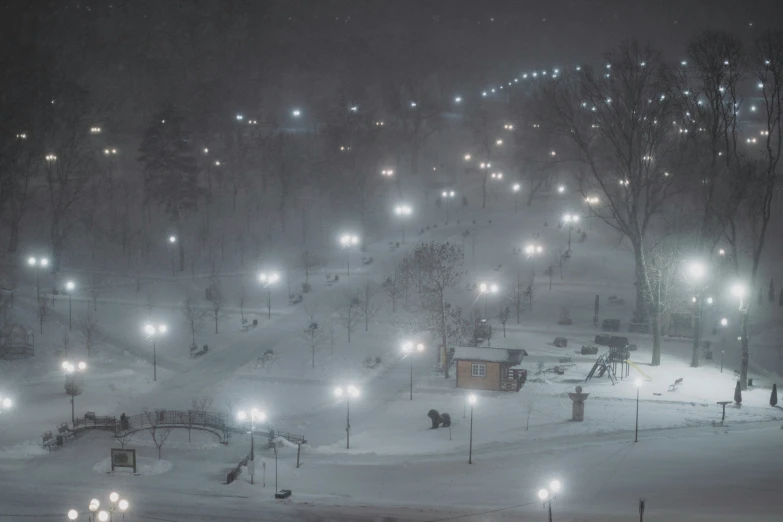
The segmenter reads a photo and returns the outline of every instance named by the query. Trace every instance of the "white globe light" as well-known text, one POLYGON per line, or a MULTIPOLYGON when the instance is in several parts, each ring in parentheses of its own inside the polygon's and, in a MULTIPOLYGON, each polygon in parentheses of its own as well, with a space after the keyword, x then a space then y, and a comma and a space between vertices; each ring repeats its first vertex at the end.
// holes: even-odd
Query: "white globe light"
POLYGON ((542 489, 538 491, 538 496, 540 500, 544 501, 549 497, 549 493, 548 490, 544 489, 542 489))
POLYGON ((343 394, 343 390, 341 387, 337 387, 336 389, 335 387, 334 393, 336 397, 341 397, 343 394))
POLYGON ((87 366, 85 362, 84 361, 80 361, 78 364, 78 368, 81 370, 85 370, 87 366))
POLYGON ((117 502, 119 499, 119 497, 118 493, 115 492, 111 492, 109 496, 110 501, 113 502, 117 502))
POLYGON ((729 321, 725 318, 722 318, 721 321, 721 325, 723 326, 727 326, 728 322, 729 321))
POLYGON ((553 480, 550 484, 550 490, 554 493, 558 493, 561 489, 561 483, 557 480, 553 480))
POLYGON ((35 257, 30 257, 28 260, 28 264, 31 266, 33 266, 35 265, 37 261, 35 257))
POLYGON ((353 385, 349 385, 347 389, 347 390, 350 395, 355 397, 359 395, 359 391, 358 388, 354 387, 353 385))
POLYGON ((41 258, 40 263, 40 265, 45 267, 46 266, 48 265, 48 259, 46 258, 41 258))
POLYGON ((476 404, 477 400, 477 396, 472 394, 468 396, 468 400, 469 404, 474 405, 476 404))
POLYGON ((91 512, 97 511, 100 506, 100 502, 99 500, 94 498, 90 502, 88 507, 91 512))
POLYGON ((144 330, 148 335, 152 335, 155 333, 155 329, 153 325, 148 324, 144 326, 144 330))
POLYGON ((167 331, 167 326, 165 325, 159 325, 158 330, 161 333, 166 333, 167 331))
POLYGON ((2 399, 2 404, 3 408, 10 408, 12 407, 12 403, 11 399, 6 397, 2 399))
POLYGON ((636 378, 634 382, 637 387, 639 387, 643 384, 642 383, 641 379, 637 378, 636 378))
POLYGON ((98 514, 98 517, 97 517, 100 522, 105 522, 109 520, 109 516, 108 512, 104 511, 100 511, 98 514))
POLYGON ((237 412, 237 416, 238 420, 242 421, 246 420, 247 416, 246 412, 242 411, 237 412))
POLYGON ((75 287, 75 285, 73 281, 68 281, 66 284, 66 289, 70 291, 74 289, 75 287))
POLYGON ((76 520, 78 517, 78 513, 76 510, 72 509, 68 511, 67 515, 69 520, 76 520))
POLYGON ((120 510, 125 511, 129 506, 129 504, 127 500, 123 499, 119 501, 118 506, 120 510))

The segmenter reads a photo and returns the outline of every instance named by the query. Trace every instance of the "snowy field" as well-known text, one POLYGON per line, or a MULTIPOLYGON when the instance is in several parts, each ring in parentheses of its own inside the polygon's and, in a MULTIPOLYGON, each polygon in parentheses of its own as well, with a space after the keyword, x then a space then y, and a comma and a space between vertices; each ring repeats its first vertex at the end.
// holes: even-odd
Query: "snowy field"
MULTIPOLYGON (((314 290, 301 305, 288 306, 287 287, 298 288, 304 275, 291 271, 271 294, 272 318, 267 320, 266 295, 257 284, 254 270, 238 269, 220 278, 228 301, 217 334, 209 317, 196 337, 197 345, 210 344, 206 356, 189 358, 190 337, 178 306, 187 291, 202 299, 209 275, 146 273, 137 293, 135 275, 106 274, 107 287, 95 302, 81 294, 72 301, 74 319, 93 309, 104 337, 88 357, 75 330, 65 351, 62 337, 68 330, 68 300, 61 296, 40 334, 34 312, 35 282, 29 277, 18 293, 14 320, 36 327, 36 354, 31 360, 0 363, 0 391, 15 397, 16 407, 0 415, 0 486, 4 492, 0 520, 56 520, 73 506, 83 510, 91 496, 105 497, 111 489, 121 491, 131 502, 130 520, 257 520, 544 520, 545 513, 534 492, 555 477, 565 488, 553 504, 556 520, 595 521, 635 520, 638 498, 647 498, 646 520, 779 520, 783 508, 781 462, 783 410, 769 406, 770 389, 780 371, 776 341, 783 335, 777 304, 759 309, 751 345, 754 387, 744 393, 741 408, 730 404, 721 427, 719 401, 732 401, 739 354, 731 309, 708 310, 708 325, 725 315, 731 317, 728 333, 705 330, 716 349, 716 358, 691 369, 689 340, 666 339, 660 367, 649 366, 652 343, 649 335, 626 334, 639 349, 631 353, 631 374, 614 385, 605 377, 583 382, 597 357, 578 353, 598 333, 592 324, 594 295, 601 295, 601 318, 630 319, 634 295, 632 258, 613 233, 597 222, 585 222, 586 241, 572 243, 573 258, 550 279, 543 275, 544 261, 527 261, 512 251, 536 237, 550 251, 566 250, 567 231, 556 226, 561 212, 580 204, 575 196, 556 203, 553 195, 513 214, 513 200, 491 197, 491 210, 452 209, 450 225, 432 203, 408 226, 407 243, 390 252, 387 243, 399 239, 399 227, 368 241, 366 253, 352 252, 350 278, 344 272, 345 251, 323 246, 329 266, 311 277, 314 290), (478 230, 475 241, 465 241, 464 283, 448 297, 467 311, 485 304, 466 284, 491 280, 507 290, 518 273, 536 272, 533 310, 509 319, 504 336, 495 319, 492 347, 525 348, 528 380, 519 393, 480 392, 473 413, 473 465, 468 465, 469 415, 463 391, 433 370, 437 340, 425 335, 426 353, 414 358, 414 398, 409 401, 409 361, 400 357, 401 332, 418 310, 399 305, 396 314, 382 292, 375 296, 380 310, 367 327, 359 323, 348 344, 345 329, 335 322, 333 347, 328 340, 313 353, 300 334, 313 316, 324 329, 348 286, 360 292, 368 279, 380 284, 415 241, 462 241, 463 230, 478 230), (60 362, 65 358, 88 362, 83 394, 75 398, 76 414, 136 415, 146 409, 189 409, 192 401, 207 397, 210 411, 227 413, 240 407, 264 409, 277 429, 306 435, 301 468, 295 468, 296 448, 283 443, 278 450, 278 486, 295 492, 289 501, 274 501, 275 454, 258 441, 255 485, 244 472, 235 484, 225 485, 225 476, 249 451, 249 441, 236 435, 226 447, 208 433, 173 430, 159 461, 148 433, 139 432, 128 445, 139 452, 141 474, 107 472, 111 435, 90 431, 51 454, 40 447, 40 434, 70 420, 70 400, 64 392, 60 362), (345 403, 334 399, 333 387, 351 383, 362 391, 351 403, 351 449, 345 450, 345 403), (169 333, 156 343, 157 381, 153 381, 152 345, 144 339, 140 327, 149 320, 169 324, 169 333), (588 394, 584 423, 571 422, 571 393, 579 385, 588 394), (453 428, 429 430, 428 410, 451 413, 453 428), (249 291, 242 313, 259 327, 243 332, 235 297, 243 286, 249 291), (639 392, 639 443, 634 443, 637 377, 643 382, 639 392), (568 306, 573 325, 556 325, 563 306, 568 306), (340 274, 340 283, 326 287, 324 271, 340 274), (570 356, 562 376, 548 370, 570 356), (624 307, 607 305, 610 294, 625 299, 624 307), (554 336, 568 337, 568 348, 555 348, 554 336), (382 359, 375 368, 364 367, 367 357, 382 359), (259 359, 269 349, 276 355, 264 364, 259 359), (374 257, 372 265, 361 266, 361 255, 374 257), (439 226, 419 235, 418 229, 437 222, 439 226), (34 489, 18 486, 20 473, 34 489), (684 382, 673 392, 668 387, 681 377, 684 382)), ((502 292, 487 298, 491 318, 508 302, 502 292)), ((60 280, 77 273, 63 269, 60 280)))

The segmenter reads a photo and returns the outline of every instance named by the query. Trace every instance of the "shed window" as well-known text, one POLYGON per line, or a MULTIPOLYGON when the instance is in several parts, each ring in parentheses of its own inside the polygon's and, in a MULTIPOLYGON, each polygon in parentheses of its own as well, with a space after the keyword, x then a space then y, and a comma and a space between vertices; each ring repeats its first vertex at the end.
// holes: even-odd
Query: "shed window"
POLYGON ((472 376, 475 377, 485 377, 486 375, 486 364, 472 364, 472 376))

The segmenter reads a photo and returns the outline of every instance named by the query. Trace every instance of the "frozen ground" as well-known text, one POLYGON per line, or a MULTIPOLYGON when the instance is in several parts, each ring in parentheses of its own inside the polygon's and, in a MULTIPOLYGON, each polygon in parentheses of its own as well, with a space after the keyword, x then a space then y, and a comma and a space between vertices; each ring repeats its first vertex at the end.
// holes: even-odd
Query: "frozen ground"
MULTIPOLYGON (((599 223, 585 223, 587 241, 573 243, 573 259, 550 280, 542 275, 545 260, 525 261, 511 251, 536 235, 550 252, 565 249, 567 232, 554 226, 560 213, 570 205, 540 199, 514 216, 513 202, 491 199, 492 210, 453 209, 451 223, 444 227, 442 211, 431 207, 408 232, 408 238, 461 241, 462 230, 479 230, 475 241, 465 241, 466 284, 487 279, 507 289, 519 269, 525 278, 532 268, 536 273, 534 309, 508 321, 505 338, 497 323, 492 345, 525 349, 528 382, 519 393, 480 393, 474 412, 474 465, 467 464, 469 418, 463 418, 464 394, 432 370, 435 341, 426 337, 428 352, 414 359, 414 401, 408 400, 409 366, 399 355, 400 332, 415 309, 393 313, 383 294, 376 297, 382 309, 365 330, 360 324, 348 344, 344 330, 335 323, 335 343, 318 347, 313 368, 310 349, 296 334, 308 325, 311 311, 324 329, 348 286, 360 290, 368 278, 380 283, 414 240, 390 253, 387 241, 398 238, 396 228, 367 245, 374 264, 361 268, 359 253, 353 253, 351 277, 344 276, 345 252, 325 248, 329 271, 340 274, 341 283, 327 288, 322 272, 312 277, 315 289, 301 306, 287 306, 285 282, 272 293, 272 320, 266 318, 265 293, 251 290, 243 313, 260 326, 248 332, 240 331, 239 309, 231 298, 217 335, 209 319, 195 340, 211 346, 207 356, 188 358, 189 337, 177 306, 187 290, 202 297, 208 276, 147 274, 138 293, 134 276, 112 275, 94 310, 106 338, 88 358, 77 332, 66 355, 61 339, 68 326, 68 302, 61 297, 42 334, 36 334, 36 357, 0 365, 1 387, 16 398, 17 408, 0 415, 0 519, 49 519, 114 488, 129 496, 135 515, 161 520, 374 520, 385 517, 407 520, 446 520, 479 512, 501 510, 468 518, 475 520, 538 519, 544 515, 534 491, 552 477, 560 478, 566 489, 554 505, 558 520, 628 520, 636 514, 638 497, 648 498, 647 520, 777 520, 783 507, 780 492, 781 410, 767 403, 778 369, 779 307, 761 308, 752 342, 756 386, 743 394, 743 406, 727 408, 727 427, 712 426, 721 417, 717 401, 732 400, 739 351, 732 331, 708 336, 718 348, 716 359, 690 369, 690 344, 680 340, 666 340, 661 367, 649 367, 651 339, 644 335, 629 335, 639 349, 631 354, 639 368, 614 386, 605 378, 582 382, 597 357, 578 355, 579 346, 593 339, 593 296, 602 295, 601 318, 630 319, 630 304, 610 309, 605 299, 613 294, 633 303, 632 266, 628 252, 599 223), (264 448, 257 454, 266 464, 266 487, 248 484, 246 473, 232 486, 224 486, 225 475, 248 451, 248 441, 236 436, 226 448, 207 434, 175 431, 162 451, 166 464, 157 464, 156 450, 144 433, 132 441, 149 475, 102 474, 113 439, 106 433, 87 433, 51 455, 39 448, 39 434, 71 419, 58 362, 65 356, 89 361, 83 395, 76 398, 76 413, 137 414, 144 408, 188 409, 193 398, 210 397, 212 410, 228 412, 228 403, 264 408, 278 429, 306 434, 302 468, 295 469, 296 448, 280 447, 279 485, 295 491, 291 501, 273 501, 274 456, 264 448), (158 381, 152 382, 152 347, 140 335, 140 326, 151 318, 170 324, 170 334, 157 343, 158 381), (334 400, 333 386, 350 382, 362 388, 361 396, 351 403, 351 450, 345 450, 345 403, 334 400), (578 384, 588 393, 585 423, 569 422, 571 403, 566 394, 578 384), (452 414, 453 429, 428 430, 430 408, 452 414), (632 443, 636 408, 635 377, 642 377, 639 408, 640 442, 632 443), (569 355, 572 359, 563 375, 537 373, 539 361, 547 370, 569 355), (556 325, 562 306, 568 306, 574 324, 566 327, 556 325), (257 360, 269 348, 277 355, 273 362, 262 367, 257 360), (364 368, 363 360, 380 356, 383 362, 375 369, 364 368), (569 338, 568 349, 552 346, 556 334, 569 338), (440 226, 419 236, 413 230, 437 221, 440 226), (667 390, 677 377, 685 379, 676 392, 667 390), (720 346, 725 349, 723 374, 719 369, 720 346), (19 488, 19 475, 36 488, 19 488)), ((34 285, 29 281, 19 292, 16 320, 34 326, 34 285)), ((255 289, 253 271, 238 270, 222 278, 225 295, 235 296, 242 285, 255 289)), ((485 304, 463 286, 449 297, 467 311, 485 304)), ((73 300, 74 319, 94 305, 86 295, 73 300)), ((487 304, 493 317, 506 298, 492 295, 487 304)), ((302 275, 290 273, 292 288, 298 288, 302 275)), ((708 311, 713 321, 731 309, 708 311)))

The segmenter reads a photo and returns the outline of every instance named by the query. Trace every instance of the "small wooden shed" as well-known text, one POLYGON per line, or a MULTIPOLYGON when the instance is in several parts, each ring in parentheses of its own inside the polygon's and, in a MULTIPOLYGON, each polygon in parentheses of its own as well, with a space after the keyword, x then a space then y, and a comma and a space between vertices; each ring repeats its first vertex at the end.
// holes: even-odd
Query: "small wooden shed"
POLYGON ((519 391, 522 383, 522 379, 519 372, 512 371, 511 368, 520 364, 523 357, 524 351, 520 349, 486 348, 479 347, 457 347, 453 357, 456 362, 456 388, 483 390, 504 391, 519 391))

